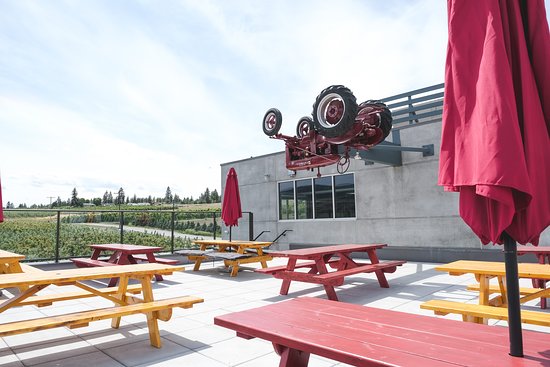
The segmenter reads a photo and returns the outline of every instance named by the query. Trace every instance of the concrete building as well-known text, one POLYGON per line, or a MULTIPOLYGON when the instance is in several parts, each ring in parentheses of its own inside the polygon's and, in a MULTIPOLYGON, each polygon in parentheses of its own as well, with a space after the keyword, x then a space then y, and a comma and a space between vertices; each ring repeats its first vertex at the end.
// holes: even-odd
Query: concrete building
MULTIPOLYGON (((388 249, 379 252, 384 259, 406 259, 412 261, 444 262, 461 259, 502 260, 502 246, 483 245, 458 215, 458 193, 445 192, 437 183, 443 88, 442 84, 383 99, 392 111, 394 121, 392 132, 386 140, 395 143, 388 147, 377 146, 367 153, 361 152, 361 159, 351 159, 350 167, 344 175, 339 174, 335 165, 321 168, 321 178, 317 179, 317 171, 288 171, 285 165, 285 152, 280 152, 221 164, 222 191, 229 168, 234 167, 238 175, 242 207, 245 213, 238 226, 232 228, 232 238, 244 239, 273 240, 279 236, 273 247, 280 249, 340 243, 388 243, 388 249), (251 229, 249 212, 253 217, 251 229), (390 164, 378 163, 386 159, 390 164)), ((550 244, 550 234, 548 230, 541 237, 541 244, 550 244)))

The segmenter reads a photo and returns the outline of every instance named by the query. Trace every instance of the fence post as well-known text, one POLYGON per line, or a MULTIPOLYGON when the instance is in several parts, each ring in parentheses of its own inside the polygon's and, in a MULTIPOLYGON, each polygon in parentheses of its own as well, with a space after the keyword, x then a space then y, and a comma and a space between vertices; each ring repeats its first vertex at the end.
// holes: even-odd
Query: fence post
POLYGON ((217 226, 216 223, 216 213, 214 212, 212 213, 213 227, 213 238, 215 241, 216 237, 217 226))
POLYGON ((175 210, 173 210, 172 213, 171 233, 171 252, 173 255, 174 251, 174 240, 175 222, 175 210))
POLYGON ((57 220, 56 235, 55 254, 55 263, 58 263, 59 261, 60 241, 60 215, 61 211, 59 209, 57 212, 57 220))
POLYGON ((249 241, 253 241, 254 237, 253 219, 253 214, 252 212, 248 212, 249 218, 249 241))
POLYGON ((122 211, 119 212, 120 216, 120 243, 123 244, 123 238, 124 220, 124 212, 122 211))

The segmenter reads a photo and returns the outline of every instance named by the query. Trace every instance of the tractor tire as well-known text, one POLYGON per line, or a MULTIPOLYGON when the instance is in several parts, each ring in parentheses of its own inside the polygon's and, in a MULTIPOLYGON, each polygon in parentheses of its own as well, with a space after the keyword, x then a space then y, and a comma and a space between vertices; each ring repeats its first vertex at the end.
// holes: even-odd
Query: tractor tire
POLYGON ((329 138, 337 137, 343 135, 353 126, 358 109, 356 99, 352 92, 347 88, 341 85, 333 85, 322 91, 317 97, 313 107, 313 124, 315 129, 322 135, 329 138))
POLYGON ((388 136, 392 128, 392 122, 393 120, 391 112, 383 102, 376 100, 369 100, 364 102, 359 105, 359 110, 365 107, 371 107, 379 111, 381 119, 379 126, 383 133, 383 140, 388 136))
POLYGON ((272 136, 277 135, 282 125, 282 115, 279 110, 275 108, 270 108, 264 116, 262 126, 264 133, 268 136, 272 136))
POLYGON ((296 135, 298 138, 302 138, 305 136, 309 135, 309 133, 313 127, 313 122, 312 118, 308 116, 305 116, 299 119, 296 129, 296 135))

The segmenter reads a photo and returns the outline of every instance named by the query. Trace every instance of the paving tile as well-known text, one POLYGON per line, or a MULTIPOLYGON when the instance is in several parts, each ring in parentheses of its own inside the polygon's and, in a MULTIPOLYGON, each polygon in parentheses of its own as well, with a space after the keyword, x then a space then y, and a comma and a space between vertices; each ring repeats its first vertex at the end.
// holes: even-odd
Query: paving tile
POLYGON ((124 365, 118 362, 112 358, 100 351, 96 351, 91 353, 83 354, 71 357, 39 364, 35 365, 35 367, 81 367, 85 366, 102 367, 124 367, 124 365))
POLYGON ((109 356, 125 366, 131 367, 143 364, 148 364, 160 362, 183 354, 187 354, 191 352, 191 350, 169 340, 165 338, 161 339, 162 347, 160 348, 156 348, 150 345, 149 338, 129 344, 125 343, 113 348, 101 348, 102 351, 109 356))

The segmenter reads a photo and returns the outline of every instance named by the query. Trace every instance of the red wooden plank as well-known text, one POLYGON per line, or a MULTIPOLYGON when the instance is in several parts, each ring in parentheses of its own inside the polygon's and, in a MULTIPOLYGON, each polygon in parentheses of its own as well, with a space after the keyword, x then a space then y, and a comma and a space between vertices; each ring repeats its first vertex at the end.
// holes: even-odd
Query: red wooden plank
MULTIPOLYGON (((501 327, 479 328, 478 324, 462 322, 430 316, 416 315, 415 319, 409 318, 399 319, 399 327, 415 329, 433 333, 439 333, 443 335, 450 333, 455 337, 461 337, 470 341, 472 335, 475 334, 477 340, 485 342, 492 342, 497 337, 501 336, 503 332, 501 327)), ((353 320, 367 320, 378 323, 382 325, 396 325, 395 319, 388 319, 387 310, 346 303, 330 303, 325 300, 316 298, 302 297, 298 305, 293 305, 294 308, 300 307, 300 312, 320 312, 331 315, 343 315, 353 320), (368 308, 368 313, 365 312, 365 308, 368 308)), ((522 339, 540 350, 548 349, 548 338, 550 334, 540 333, 535 332, 524 335, 522 339)))
POLYGON ((361 273, 366 273, 373 272, 390 268, 394 268, 405 263, 405 261, 390 261, 374 264, 369 264, 363 265, 359 264, 359 266, 342 270, 331 272, 324 274, 316 275, 315 278, 323 282, 329 280, 337 279, 341 279, 346 276, 361 273))
POLYGON ((140 254, 150 252, 157 252, 162 250, 162 247, 152 246, 147 246, 127 244, 91 244, 90 247, 94 249, 98 249, 110 251, 120 251, 125 253, 136 254, 140 254))
POLYGON ((323 255, 334 254, 341 252, 343 253, 360 252, 365 252, 369 250, 382 248, 387 246, 387 244, 348 244, 344 245, 324 246, 292 250, 282 251, 271 251, 269 255, 281 257, 294 257, 300 259, 313 259, 323 255))
POLYGON ((323 333, 319 333, 308 329, 300 328, 281 323, 270 323, 269 328, 259 327, 262 323, 261 318, 258 314, 254 318, 246 317, 243 312, 240 318, 233 314, 214 317, 214 324, 234 330, 240 333, 264 339, 276 344, 290 347, 294 349, 304 351, 345 363, 360 367, 397 366, 420 367, 450 367, 450 364, 416 355, 412 355, 393 349, 381 347, 371 347, 366 342, 351 341, 323 333), (315 340, 314 344, 310 340, 315 340))
POLYGON ((303 298, 220 317, 216 323, 243 332, 242 327, 247 328, 246 334, 265 338, 271 341, 275 338, 283 338, 287 344, 279 343, 298 349, 303 348, 307 351, 344 362, 350 363, 368 350, 368 358, 377 359, 376 354, 371 354, 372 350, 384 352, 391 357, 388 361, 397 365, 413 366, 418 365, 433 366, 447 358, 448 365, 468 365, 522 366, 550 364, 550 356, 543 357, 538 351, 547 351, 550 344, 550 334, 524 332, 527 340, 543 339, 540 343, 526 345, 526 354, 529 358, 521 359, 509 357, 507 353, 507 329, 434 318, 321 300, 303 298), (446 325, 473 326, 467 333, 463 332, 457 336, 453 334, 463 328, 448 329, 446 325), (342 341, 335 351, 333 347, 334 340, 342 341), (431 323, 431 330, 426 331, 423 326, 431 323), (372 321, 370 315, 377 314, 376 321, 372 321), (491 339, 484 332, 491 329, 491 339), (484 340, 478 346, 480 333, 484 340), (404 328, 404 321, 413 324, 404 328), (232 327, 221 323, 233 322, 232 327), (276 335, 270 334, 269 330, 275 330, 276 335), (401 359, 404 354, 409 355, 405 360, 401 359), (356 314, 350 316, 349 311, 356 314))

